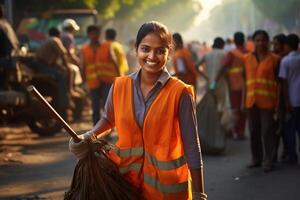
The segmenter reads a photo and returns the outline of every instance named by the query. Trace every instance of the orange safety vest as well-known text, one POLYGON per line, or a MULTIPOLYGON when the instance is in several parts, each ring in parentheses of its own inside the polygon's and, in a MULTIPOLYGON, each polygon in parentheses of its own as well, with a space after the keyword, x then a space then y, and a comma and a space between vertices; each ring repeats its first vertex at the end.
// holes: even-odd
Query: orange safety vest
POLYGON ((176 50, 173 60, 173 64, 176 75, 176 76, 186 84, 195 85, 197 73, 195 65, 192 60, 192 58, 189 51, 185 48, 181 48, 181 49, 176 50), (181 59, 184 61, 186 73, 184 74, 180 74, 178 69, 177 62, 176 64, 177 59, 181 59))
POLYGON ((158 95, 147 112, 145 118, 142 129, 140 128, 136 121, 133 108, 133 80, 127 76, 117 78, 114 84, 113 93, 113 102, 115 114, 115 124, 119 138, 116 144, 117 150, 109 152, 109 156, 118 166, 119 170, 128 181, 132 183, 141 190, 142 199, 157 200, 163 199, 174 200, 184 200, 191 199, 191 186, 189 169, 184 154, 183 143, 181 139, 181 134, 179 126, 178 110, 180 97, 184 89, 193 94, 193 87, 185 84, 175 78, 170 78, 158 95))
POLYGON ((236 48, 236 49, 231 50, 230 52, 233 56, 233 60, 231 66, 229 66, 228 71, 228 77, 230 85, 230 90, 233 91, 238 91, 243 89, 245 82, 243 75, 244 71, 244 62, 242 58, 243 54, 241 51, 236 48))
POLYGON ((255 104, 258 108, 265 109, 274 109, 277 103, 278 89, 278 84, 275 77, 275 70, 279 63, 279 57, 272 53, 268 53, 264 59, 259 62, 257 61, 256 56, 252 53, 250 53, 245 56, 246 76, 246 107, 249 108, 253 107, 255 104))
POLYGON ((100 83, 102 82, 110 84, 113 83, 114 79, 118 76, 119 76, 119 73, 111 57, 110 52, 110 48, 111 42, 106 42, 102 44, 97 48, 96 52, 94 52, 90 45, 85 45, 82 49, 83 60, 83 64, 85 69, 85 74, 87 83, 90 89, 94 89, 98 87, 99 87, 100 83))

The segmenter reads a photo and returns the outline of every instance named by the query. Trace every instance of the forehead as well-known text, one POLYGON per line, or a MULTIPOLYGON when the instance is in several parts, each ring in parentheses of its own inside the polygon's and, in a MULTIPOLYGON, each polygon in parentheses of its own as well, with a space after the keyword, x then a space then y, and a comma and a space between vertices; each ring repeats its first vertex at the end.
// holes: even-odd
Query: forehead
POLYGON ((139 46, 144 45, 149 46, 154 48, 161 47, 166 47, 166 45, 164 41, 156 34, 155 33, 151 33, 147 35, 142 39, 140 44, 139 45, 139 46))
POLYGON ((256 35, 254 39, 255 40, 267 40, 267 37, 262 33, 260 33, 256 35))

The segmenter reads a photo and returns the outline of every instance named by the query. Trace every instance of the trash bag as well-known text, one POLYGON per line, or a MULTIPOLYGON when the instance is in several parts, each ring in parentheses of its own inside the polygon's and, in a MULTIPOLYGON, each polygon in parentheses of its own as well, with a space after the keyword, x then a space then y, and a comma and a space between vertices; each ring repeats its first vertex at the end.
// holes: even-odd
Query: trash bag
POLYGON ((202 99, 199 103, 196 108, 196 112, 198 124, 198 128, 201 146, 202 152, 209 154, 219 154, 224 152, 226 144, 225 132, 220 122, 220 118, 219 114, 217 110, 217 101, 212 91, 208 90, 202 99))
POLYGON ((89 141, 89 147, 90 147, 88 155, 84 158, 79 160, 75 168, 71 185, 71 188, 65 193, 64 200, 130 200, 137 200, 141 198, 138 195, 139 193, 135 187, 130 183, 120 174, 117 166, 106 156, 107 152, 114 147, 103 140, 98 141, 89 141))

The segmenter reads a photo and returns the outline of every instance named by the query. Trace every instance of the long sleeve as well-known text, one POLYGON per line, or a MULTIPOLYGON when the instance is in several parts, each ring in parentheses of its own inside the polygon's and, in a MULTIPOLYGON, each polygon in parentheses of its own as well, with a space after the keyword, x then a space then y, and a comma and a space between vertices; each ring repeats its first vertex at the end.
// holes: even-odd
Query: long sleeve
POLYGON ((196 112, 195 107, 195 103, 192 96, 186 91, 184 91, 180 99, 179 106, 179 121, 181 133, 181 135, 184 147, 185 155, 190 169, 197 169, 201 168, 203 164, 202 161, 200 143, 197 126, 196 112))

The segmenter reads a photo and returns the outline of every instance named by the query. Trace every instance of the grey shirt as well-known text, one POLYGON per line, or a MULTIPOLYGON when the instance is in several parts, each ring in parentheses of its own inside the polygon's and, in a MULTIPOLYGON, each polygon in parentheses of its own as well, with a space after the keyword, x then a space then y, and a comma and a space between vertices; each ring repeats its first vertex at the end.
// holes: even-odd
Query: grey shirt
MULTIPOLYGON (((197 127, 197 124, 195 108, 195 103, 192 96, 186 91, 182 95, 180 98, 179 107, 179 121, 182 140, 183 142, 185 154, 189 168, 192 169, 198 169, 202 167, 202 160, 200 144, 197 127)), ((144 100, 140 86, 140 71, 130 74, 129 77, 133 79, 134 88, 133 93, 134 99, 134 103, 135 117, 139 126, 142 127, 145 118, 145 114, 150 107, 151 104, 155 99, 161 89, 167 82, 171 76, 166 69, 165 69, 158 79, 154 86, 151 90, 146 98, 144 100)), ((114 118, 113 101, 112 94, 113 86, 109 92, 107 100, 105 105, 105 109, 102 117, 113 126, 115 125, 114 118)))

